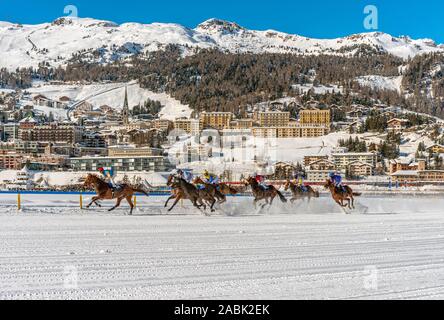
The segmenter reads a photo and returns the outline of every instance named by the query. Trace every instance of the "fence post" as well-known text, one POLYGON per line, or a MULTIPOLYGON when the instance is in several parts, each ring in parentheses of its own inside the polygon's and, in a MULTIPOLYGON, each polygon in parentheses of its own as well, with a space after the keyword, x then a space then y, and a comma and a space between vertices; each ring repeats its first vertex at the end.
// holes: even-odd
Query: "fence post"
POLYGON ((134 208, 138 207, 137 206, 137 197, 135 194, 134 199, 133 203, 134 201, 134 208))
POLYGON ((19 212, 21 209, 21 196, 20 192, 18 192, 17 197, 17 206, 19 212))
POLYGON ((80 193, 80 197, 79 202, 80 200, 80 209, 83 210, 83 197, 82 193, 80 193))

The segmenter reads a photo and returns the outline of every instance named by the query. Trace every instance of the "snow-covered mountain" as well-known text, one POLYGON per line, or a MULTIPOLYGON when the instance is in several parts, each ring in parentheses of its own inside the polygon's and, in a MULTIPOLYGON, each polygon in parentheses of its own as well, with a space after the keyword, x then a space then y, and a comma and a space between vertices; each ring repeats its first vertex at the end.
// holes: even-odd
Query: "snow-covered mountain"
POLYGON ((112 22, 85 18, 66 18, 58 18, 54 22, 35 25, 20 25, 7 22, 0 22, 0 67, 12 69, 31 66, 35 67, 44 62, 52 66, 63 65, 75 54, 83 56, 85 60, 106 63, 140 53, 159 50, 169 44, 177 44, 184 48, 185 53, 192 54, 191 48, 217 48, 231 52, 250 52, 255 53, 272 52, 302 54, 353 54, 362 44, 381 52, 387 52, 403 58, 429 52, 444 52, 444 46, 436 44, 433 40, 427 39, 414 40, 407 37, 394 37, 388 34, 378 32, 358 34, 336 39, 313 39, 297 35, 293 35, 271 30, 263 31, 248 30, 234 23, 216 19, 210 19, 192 29, 177 24, 155 23, 150 24, 128 23, 118 25, 112 22))

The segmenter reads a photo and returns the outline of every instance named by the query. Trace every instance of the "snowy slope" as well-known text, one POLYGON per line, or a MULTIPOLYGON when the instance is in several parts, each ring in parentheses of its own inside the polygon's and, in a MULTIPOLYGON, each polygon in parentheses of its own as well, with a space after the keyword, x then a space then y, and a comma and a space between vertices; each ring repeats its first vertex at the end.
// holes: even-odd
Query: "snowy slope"
POLYGON ((401 93, 402 89, 402 76, 392 77, 387 77, 375 75, 371 75, 367 76, 363 76, 356 79, 360 85, 370 87, 375 90, 383 90, 396 91, 401 93))
POLYGON ((66 96, 75 101, 80 101, 84 100, 96 107, 107 105, 115 109, 119 110, 123 107, 126 86, 128 92, 128 102, 131 109, 134 105, 142 104, 149 99, 160 102, 164 107, 159 114, 162 119, 173 120, 180 117, 189 117, 192 111, 188 105, 184 105, 166 93, 157 93, 143 88, 136 82, 130 82, 128 83, 95 83, 87 85, 51 85, 43 84, 26 90, 34 95, 41 94, 48 98, 58 100, 61 96, 66 96))
POLYGON ((285 52, 299 54, 352 54, 358 45, 369 45, 377 50, 388 52, 403 58, 429 52, 444 51, 443 46, 438 46, 430 39, 413 40, 407 37, 395 38, 390 35, 378 32, 360 34, 338 39, 312 39, 297 35, 288 34, 272 30, 260 31, 248 30, 234 23, 216 19, 211 19, 192 29, 176 24, 154 23, 150 24, 128 23, 120 25, 111 22, 85 18, 60 18, 53 22, 35 25, 18 25, 6 22, 0 22, 0 55, 5 58, 1 58, 0 67, 13 68, 31 66, 35 67, 42 62, 47 62, 52 66, 63 65, 75 54, 81 54, 85 60, 105 63, 130 56, 134 54, 158 50, 169 44, 181 45, 187 55, 191 53, 190 48, 217 48, 234 52, 285 52))

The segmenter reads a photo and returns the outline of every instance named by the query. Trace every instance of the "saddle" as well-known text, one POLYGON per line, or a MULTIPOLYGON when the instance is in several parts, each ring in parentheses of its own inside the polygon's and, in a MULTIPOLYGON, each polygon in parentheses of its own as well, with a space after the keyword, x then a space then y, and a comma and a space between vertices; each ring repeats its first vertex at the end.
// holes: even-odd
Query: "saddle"
POLYGON ((346 186, 336 186, 335 188, 337 192, 343 194, 343 193, 347 193, 347 191, 345 187, 346 186))
POLYGON ((307 187, 302 185, 300 186, 298 186, 299 191, 303 193, 307 193, 309 191, 307 187))
POLYGON ((264 191, 265 191, 269 190, 271 186, 269 185, 259 185, 260 188, 264 191))
POLYGON ((112 197, 114 198, 116 194, 117 193, 122 191, 123 189, 123 185, 116 185, 115 187, 110 184, 109 185, 110 190, 111 188, 112 193, 112 197))

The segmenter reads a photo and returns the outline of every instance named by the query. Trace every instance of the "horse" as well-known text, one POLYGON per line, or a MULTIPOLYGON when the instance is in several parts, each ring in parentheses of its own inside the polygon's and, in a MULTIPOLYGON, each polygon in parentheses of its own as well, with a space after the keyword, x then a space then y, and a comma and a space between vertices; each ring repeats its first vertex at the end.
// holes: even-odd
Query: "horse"
POLYGON ((343 191, 339 190, 331 180, 327 180, 325 185, 325 189, 329 189, 331 193, 332 197, 337 204, 344 208, 348 206, 349 209, 355 209, 354 202, 354 197, 358 197, 361 196, 361 193, 354 193, 350 187, 348 186, 343 186, 343 191), (344 204, 344 200, 348 202, 348 204, 344 204))
POLYGON ((245 187, 243 185, 242 188, 236 187, 238 188, 229 185, 225 183, 219 183, 219 189, 222 194, 227 195, 236 195, 240 193, 245 191, 245 187))
POLYGON ((130 215, 132 215, 134 207, 132 200, 134 194, 138 192, 150 196, 147 192, 139 188, 134 188, 127 184, 122 184, 120 189, 114 192, 107 182, 104 181, 96 175, 90 173, 85 180, 83 187, 87 188, 92 186, 97 194, 97 196, 93 197, 91 202, 86 208, 90 208, 93 203, 100 207, 102 206, 96 201, 103 200, 112 200, 116 199, 117 201, 116 205, 108 211, 110 212, 114 210, 120 206, 123 199, 126 199, 131 208, 130 215))
POLYGON ((220 191, 219 190, 217 185, 211 184, 204 181, 199 177, 197 177, 193 180, 193 184, 198 185, 202 185, 204 186, 204 190, 208 192, 212 197, 217 199, 219 204, 226 202, 226 196, 220 191))
POLYGON ((211 211, 214 212, 213 206, 216 202, 215 198, 210 195, 204 190, 198 190, 194 185, 189 183, 182 178, 175 175, 171 175, 168 179, 167 185, 173 189, 172 194, 164 205, 167 207, 170 200, 175 199, 173 206, 167 211, 172 211, 177 204, 181 199, 186 199, 191 201, 195 207, 199 209, 203 206, 205 210, 206 207, 203 201, 209 202, 211 207, 211 211))
POLYGON ((259 184, 253 177, 250 177, 246 180, 245 185, 247 186, 251 186, 252 191, 255 198, 254 203, 255 209, 257 206, 257 202, 261 200, 265 200, 267 202, 260 208, 262 209, 268 204, 271 208, 271 206, 275 197, 278 196, 283 203, 287 203, 287 200, 280 191, 276 189, 273 185, 268 186, 268 189, 265 189, 261 186, 259 184))
POLYGON ((308 202, 310 202, 311 198, 319 198, 320 195, 318 191, 316 191, 310 186, 305 186, 306 190, 305 192, 302 188, 302 187, 297 185, 289 180, 287 180, 283 190, 287 191, 289 188, 291 191, 293 196, 290 200, 291 203, 295 203, 293 202, 300 199, 308 198, 308 202))

